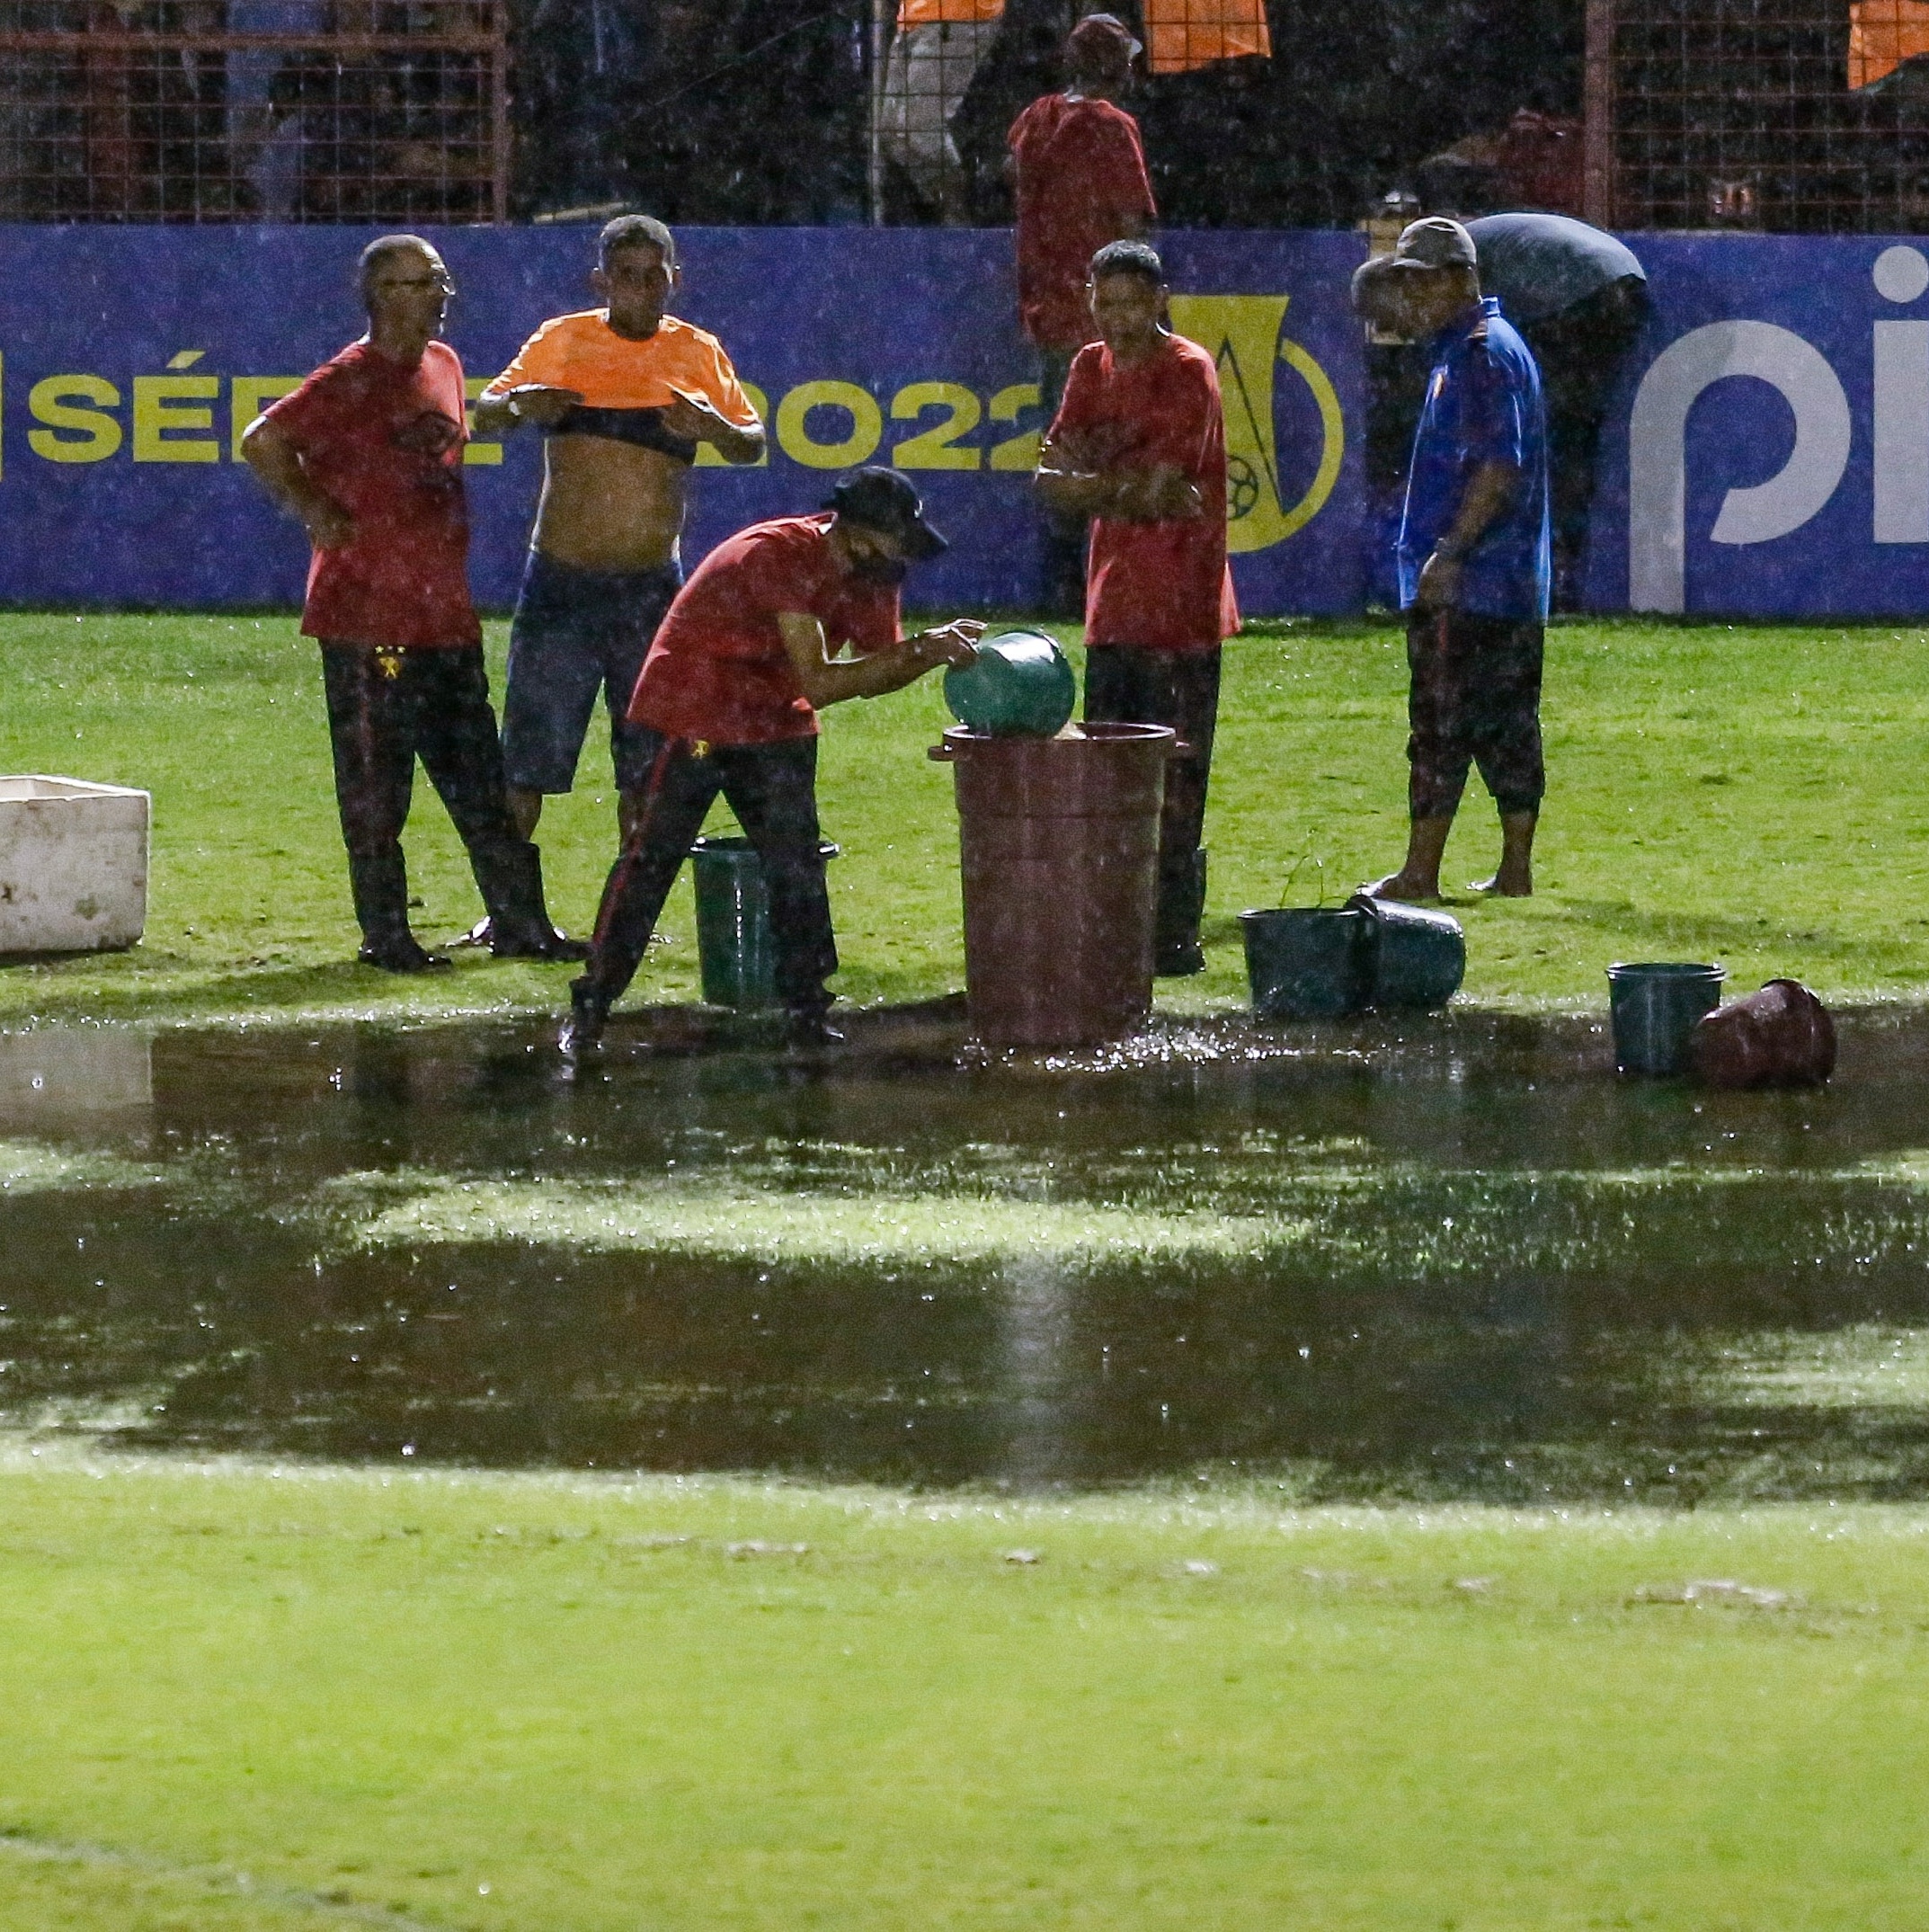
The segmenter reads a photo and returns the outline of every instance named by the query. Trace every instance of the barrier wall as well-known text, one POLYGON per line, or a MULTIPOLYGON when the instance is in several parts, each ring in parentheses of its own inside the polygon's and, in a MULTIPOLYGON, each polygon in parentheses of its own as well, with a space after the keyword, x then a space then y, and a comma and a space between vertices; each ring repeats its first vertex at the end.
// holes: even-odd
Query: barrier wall
MULTIPOLYGON (((270 509, 238 459, 238 434, 262 404, 361 331, 351 264, 371 231, 321 227, 90 227, 0 228, 9 273, 0 284, 0 603, 215 608, 298 603, 307 559, 300 530, 270 509)), ((911 580, 917 603, 956 608, 1022 607, 1033 595, 1036 528, 1028 493, 1039 420, 1035 363, 1012 319, 1010 241, 1001 231, 690 230, 680 235, 686 277, 675 310, 721 336, 771 423, 771 457, 757 469, 702 466, 692 478, 688 561, 745 522, 815 507, 836 470, 862 460, 893 461, 913 474, 954 550, 911 580)), ((1226 398, 1236 576, 1249 613, 1338 612, 1357 607, 1365 581, 1354 426, 1361 377, 1346 289, 1362 244, 1349 234, 1174 235, 1166 248, 1181 329, 1218 351, 1226 398)), ((459 286, 447 330, 478 387, 547 316, 594 303, 586 285, 593 228, 432 230, 459 286)), ((485 606, 512 602, 540 471, 535 436, 469 449, 474 588, 485 606)))
POLYGON ((1649 234, 1626 237, 1648 270, 1655 313, 1609 419, 1587 580, 1594 608, 1770 617, 1911 615, 1929 610, 1929 245, 1880 237, 1823 238, 1649 234))
MULTIPOLYGON (((1649 269, 1656 311, 1608 418, 1587 582, 1593 608, 1770 617, 1929 613, 1929 251, 1898 239, 1646 235, 1628 237, 1649 269)), ((349 271, 367 235, 351 229, 97 227, 0 228, 9 270, 0 291, 0 603, 217 608, 297 602, 306 561, 299 532, 269 508, 237 460, 236 438, 261 404, 360 331, 349 271)), ((912 581, 919 604, 951 608, 1022 607, 1033 592, 1035 532, 1027 486, 1038 423, 1035 368, 1011 321, 1009 236, 998 231, 688 230, 679 312, 721 334, 768 408, 773 452, 756 470, 704 467, 692 479, 689 558, 746 521, 813 506, 838 467, 889 459, 915 474, 955 550, 912 581)), ((1227 409, 1235 575, 1248 614, 1338 613, 1359 608, 1367 578, 1357 448, 1362 372, 1346 290, 1363 244, 1349 233, 1190 233, 1166 238, 1179 327, 1218 351, 1227 409)), ((449 331, 478 383, 547 316, 592 300, 584 286, 591 229, 450 229, 438 235, 460 285, 449 331)), ((512 601, 540 466, 534 437, 470 450, 476 591, 495 609, 512 601)))

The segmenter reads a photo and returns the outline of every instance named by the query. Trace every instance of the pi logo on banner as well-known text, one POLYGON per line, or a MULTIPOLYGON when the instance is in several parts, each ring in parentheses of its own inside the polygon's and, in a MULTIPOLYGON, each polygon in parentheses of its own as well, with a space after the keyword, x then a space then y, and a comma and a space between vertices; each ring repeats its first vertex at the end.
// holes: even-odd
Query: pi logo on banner
POLYGON ((1169 298, 1173 328, 1214 354, 1221 383, 1228 453, 1228 549, 1234 554, 1253 553, 1282 542, 1310 523, 1324 507, 1339 476, 1345 446, 1344 416, 1334 384, 1311 353, 1282 334, 1291 297, 1174 295, 1169 298), (1319 423, 1317 450, 1309 436, 1294 436, 1282 451, 1276 424, 1276 371, 1283 363, 1309 394, 1319 423))

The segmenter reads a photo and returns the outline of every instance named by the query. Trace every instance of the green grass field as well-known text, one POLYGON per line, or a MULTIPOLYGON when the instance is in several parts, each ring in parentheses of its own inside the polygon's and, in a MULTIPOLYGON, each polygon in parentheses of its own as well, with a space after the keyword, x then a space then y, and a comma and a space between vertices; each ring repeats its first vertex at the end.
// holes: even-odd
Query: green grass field
MULTIPOLYGON (((1929 749, 1929 633, 1890 628, 1698 628, 1626 622, 1564 624, 1551 634, 1545 713, 1552 774, 1534 902, 1467 905, 1470 1000, 1508 1007, 1603 1004, 1605 966, 1621 957, 1720 958, 1743 984, 1792 972, 1834 998, 1915 998, 1929 983, 1929 801, 1919 775, 1929 749)), ((451 980, 400 984, 351 966, 354 938, 333 809, 316 657, 288 619, 0 617, 0 767, 140 785, 156 795, 149 937, 133 954, 0 970, 0 1019, 460 1011, 559 1003, 563 975, 470 959, 451 980)), ((1404 835, 1404 664, 1400 634, 1389 625, 1263 625, 1231 646, 1208 837, 1213 855, 1207 975, 1161 989, 1177 1008, 1240 1002, 1245 988, 1235 913, 1278 900, 1290 865, 1303 851, 1321 859, 1329 897, 1397 863, 1404 835)), ((935 679, 906 694, 840 708, 827 718, 822 797, 826 829, 845 849, 831 872, 847 998, 867 1002, 943 993, 961 983, 955 823, 948 777, 922 756, 946 720, 935 679)), ((551 805, 541 832, 557 916, 578 930, 590 921, 615 838, 606 752, 592 740, 578 793, 551 805)), ((409 841, 425 935, 447 938, 478 910, 451 831, 423 784, 409 841)), ((692 998, 697 971, 686 886, 680 886, 636 998, 692 998)), ((1494 856, 1492 813, 1476 781, 1448 859, 1451 880, 1480 877, 1494 856)), ((1293 889, 1311 900, 1319 877, 1309 865, 1293 889)))
MULTIPOLYGON (((765 1482, 209 1463, 93 1454, 53 1435, 0 1438, 0 1928, 5 1932, 280 1932, 330 1925, 520 1932, 1042 1928, 1320 1932, 1916 1932, 1929 1886, 1929 1516, 1915 1506, 1313 1509, 1223 1470, 1206 1482, 1050 1500, 765 1482)), ((1514 1009, 1604 1006, 1603 967, 1614 957, 1719 957, 1741 984, 1789 971, 1836 999, 1916 1001, 1929 986, 1929 632, 1572 624, 1551 633, 1546 707, 1552 777, 1535 901, 1467 904, 1470 1001, 1514 1009)), ((156 796, 149 937, 129 955, 0 966, 0 1028, 85 1019, 164 1024, 365 1014, 377 1020, 561 1005, 564 972, 465 957, 453 975, 403 982, 356 968, 315 655, 288 619, 0 617, 0 768, 139 784, 156 796)), ((1404 831, 1403 654, 1391 626, 1267 626, 1231 647, 1212 822, 1211 971, 1160 994, 1178 1011, 1243 1002, 1236 911, 1276 901, 1299 853, 1320 857, 1329 898, 1397 861, 1404 831)), ((901 1002, 955 988, 962 975, 950 779, 922 756, 945 721, 936 683, 829 717, 822 793, 848 998, 901 1002)), ((543 831, 556 911, 577 930, 589 921, 614 838, 606 764, 592 747, 585 789, 552 806, 543 831)), ((454 836, 425 788, 409 840, 425 937, 452 936, 476 911, 454 836)), ((687 887, 635 997, 695 997, 687 887)), ((1493 821, 1477 791, 1449 858, 1454 880, 1488 868, 1493 821)), ((0 1378, 10 1367, 0 1256, 0 1378)))
POLYGON ((1928 1863, 1919 1796, 1929 1770, 1929 1553, 1918 1512, 1861 1509, 1658 1516, 1459 1510, 1293 1512, 1258 1493, 1026 1503, 692 1482, 164 1468, 22 1470, 1 1476, 0 1920, 13 1932, 63 1928, 266 1929, 328 1920, 559 1932, 738 1927, 1499 1928, 1635 1927, 1880 1932, 1919 1927, 1928 1863), (1740 1584, 1685 1604, 1685 1584, 1740 1584))

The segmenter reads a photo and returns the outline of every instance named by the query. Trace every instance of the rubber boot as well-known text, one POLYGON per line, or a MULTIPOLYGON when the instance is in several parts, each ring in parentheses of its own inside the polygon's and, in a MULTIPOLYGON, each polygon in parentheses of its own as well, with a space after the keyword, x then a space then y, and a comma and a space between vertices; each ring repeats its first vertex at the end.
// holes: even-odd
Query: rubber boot
POLYGON ((574 1057, 591 1053, 600 1046, 610 1005, 606 995, 586 975, 571 983, 571 1011, 559 1034, 558 1046, 566 1056, 574 1057))
POLYGON ((1204 971, 1205 962, 1200 939, 1200 925, 1205 898, 1207 854, 1203 848, 1177 857, 1169 865, 1161 864, 1155 921, 1154 973, 1159 977, 1187 976, 1204 971))
POLYGON ((784 1021, 785 1046, 795 1051, 814 1051, 843 1044, 845 1034, 829 1022, 828 1008, 819 1006, 787 1009, 784 1021))
POLYGON ((349 868, 356 916, 364 938, 358 956, 360 963, 394 973, 415 973, 449 966, 449 958, 422 948, 410 930, 407 915, 408 896, 405 861, 399 846, 377 855, 350 855, 349 868))
POLYGON ((580 961, 588 957, 588 944, 567 938, 553 926, 547 911, 538 847, 530 841, 511 841, 471 855, 472 868, 489 912, 489 943, 494 958, 536 958, 555 961, 580 961))

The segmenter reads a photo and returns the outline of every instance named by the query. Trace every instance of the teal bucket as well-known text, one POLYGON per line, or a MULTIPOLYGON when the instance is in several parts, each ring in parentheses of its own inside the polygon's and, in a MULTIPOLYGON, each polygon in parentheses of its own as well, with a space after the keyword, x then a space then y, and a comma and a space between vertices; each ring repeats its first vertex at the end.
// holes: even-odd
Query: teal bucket
POLYGON ((980 641, 973 664, 947 669, 943 681, 944 698, 956 720, 969 729, 992 735, 1054 736, 1071 719, 1077 699, 1076 678, 1066 655, 1053 638, 1039 631, 1012 630, 980 641))
POLYGON ((1612 1028, 1617 1069, 1623 1073, 1666 1078, 1689 1071, 1691 1044, 1698 1020, 1719 1005, 1725 968, 1718 965, 1685 963, 1615 964, 1608 967, 1612 1028))
MULTIPOLYGON (((691 850, 701 989, 707 1003, 742 1011, 753 1011, 775 1004, 775 957, 769 921, 768 890, 759 856, 749 840, 742 836, 698 837, 691 850)), ((827 859, 837 855, 838 846, 826 841, 819 848, 827 859)))
POLYGON ((1278 908, 1244 912, 1240 915, 1254 1012, 1260 1018, 1297 1019, 1339 1017, 1358 1011, 1366 1002, 1371 923, 1359 911, 1338 908, 1278 908))
POLYGON ((1464 976, 1466 956, 1464 931, 1457 921, 1443 912, 1361 894, 1347 903, 1372 923, 1367 1003, 1377 1009, 1430 1009, 1444 1006, 1459 988, 1464 976))

